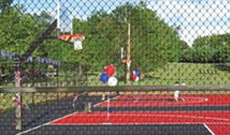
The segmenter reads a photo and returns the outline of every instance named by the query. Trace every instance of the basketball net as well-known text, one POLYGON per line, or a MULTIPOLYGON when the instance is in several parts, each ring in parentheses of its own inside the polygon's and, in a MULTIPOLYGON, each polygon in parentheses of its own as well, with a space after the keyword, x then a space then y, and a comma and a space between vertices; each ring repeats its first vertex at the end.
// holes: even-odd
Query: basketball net
POLYGON ((72 44, 73 43, 75 51, 76 50, 82 50, 83 48, 82 42, 84 41, 85 37, 83 36, 81 37, 73 37, 71 40, 72 44))
POLYGON ((75 40, 77 41, 73 41, 74 47, 75 50, 79 50, 83 49, 82 42, 81 40, 75 40))
POLYGON ((58 39, 63 41, 68 42, 73 44, 75 50, 79 50, 83 49, 82 43, 85 39, 85 36, 80 34, 69 34, 65 35, 62 35, 58 37, 58 39))

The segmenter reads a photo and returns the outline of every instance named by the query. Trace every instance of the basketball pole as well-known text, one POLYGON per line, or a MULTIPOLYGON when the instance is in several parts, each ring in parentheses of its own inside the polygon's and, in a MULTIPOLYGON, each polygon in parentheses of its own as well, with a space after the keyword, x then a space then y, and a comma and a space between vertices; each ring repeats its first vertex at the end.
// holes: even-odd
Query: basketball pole
MULTIPOLYGON (((59 0, 58 0, 58 2, 57 2, 57 7, 56 7, 56 10, 57 10, 56 12, 58 13, 56 14, 56 19, 57 19, 57 32, 58 32, 58 34, 60 33, 60 3, 59 0)), ((59 36, 59 35, 58 36, 59 36)))
MULTIPOLYGON (((127 62, 130 62, 131 60, 131 25, 132 24, 128 23, 128 33, 127 48, 127 62)), ((127 84, 131 84, 130 79, 130 64, 125 64, 127 65, 126 74, 126 82, 127 84)))

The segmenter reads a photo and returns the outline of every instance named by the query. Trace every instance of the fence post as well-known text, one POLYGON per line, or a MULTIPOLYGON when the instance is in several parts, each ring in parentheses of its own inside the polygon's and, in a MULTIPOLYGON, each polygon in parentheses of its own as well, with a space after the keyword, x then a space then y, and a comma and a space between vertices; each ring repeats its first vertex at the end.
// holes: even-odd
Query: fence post
MULTIPOLYGON (((19 104, 17 105, 16 106, 15 114, 16 118, 16 130, 22 130, 22 97, 21 92, 17 92, 19 93, 15 93, 15 95, 17 99, 19 104)), ((22 77, 20 72, 17 68, 15 74, 15 84, 16 88, 20 88, 22 84, 22 80, 21 76, 22 77)))
POLYGON ((35 64, 33 60, 32 63, 32 86, 33 88, 35 84, 34 80, 35 81, 34 77, 35 67, 34 68, 35 64))
MULTIPOLYGON (((16 111, 15 115, 16 113, 16 130, 22 130, 22 107, 21 106, 17 106, 16 109, 15 113, 16 111)), ((18 93, 18 99, 21 104, 22 102, 22 97, 21 93, 18 93)))
POLYGON ((55 86, 59 87, 59 66, 57 66, 56 72, 56 76, 57 78, 56 77, 57 85, 55 86))

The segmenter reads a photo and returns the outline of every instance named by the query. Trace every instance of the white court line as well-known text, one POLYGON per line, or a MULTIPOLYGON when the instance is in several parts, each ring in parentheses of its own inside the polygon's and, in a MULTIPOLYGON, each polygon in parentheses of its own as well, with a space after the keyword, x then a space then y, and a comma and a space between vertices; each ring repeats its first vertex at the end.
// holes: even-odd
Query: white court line
POLYGON ((215 135, 215 133, 204 123, 203 122, 204 127, 212 134, 210 135, 215 135))
MULTIPOLYGON (((178 115, 162 114, 154 114, 155 117, 159 116, 162 117, 166 116, 167 117, 172 117, 187 118, 205 119, 220 120, 229 122, 230 120, 230 119, 220 118, 207 117, 203 116, 190 116, 178 115)), ((52 123, 59 120, 70 116, 74 114, 79 113, 78 111, 72 113, 62 117, 49 122, 45 123, 29 129, 16 134, 17 135, 22 135, 33 131, 45 126, 50 125, 50 123, 52 123)), ((210 133, 213 133, 212 135, 215 135, 207 125, 204 122, 204 125, 210 133)), ((107 102, 107 99, 106 101, 100 102, 92 106, 95 107, 96 107, 101 104, 105 102, 107 102)), ((191 122, 187 123, 177 123, 179 124, 192 124, 192 122, 190 123, 191 122)), ((119 97, 120 96, 115 96, 115 97, 111 99, 113 100, 119 97)), ((145 116, 149 116, 149 114, 148 114, 145 116)), ((62 125, 65 125, 63 122, 62 125)), ((153 123, 148 123, 151 124, 155 124, 153 123)), ((161 124, 161 123, 156 123, 157 124, 161 124)), ((146 123, 144 124, 149 124, 147 123, 146 123)), ((164 124, 166 123, 162 123, 163 124, 164 124)), ((131 115, 133 115, 132 113, 131 115)), ((66 124, 68 124, 67 122, 66 124)), ((176 124, 175 122, 174 124, 176 124)), ((71 125, 70 123, 69 125, 71 125)), ((85 126, 85 123, 84 124, 85 126)))
MULTIPOLYGON (((33 131, 45 126, 49 125, 54 122, 68 117, 77 113, 79 113, 77 110, 76 112, 72 112, 74 113, 69 114, 57 119, 55 119, 49 122, 36 126, 24 131, 20 132, 14 135, 22 135, 33 131)), ((102 102, 100 102, 94 105, 93 107, 95 107, 103 103, 103 102, 107 102, 108 101, 104 101, 102 102)), ((113 98, 111 99, 115 99, 119 97, 120 96, 117 96, 113 98)))
POLYGON ((14 135, 22 135, 33 131, 45 126, 49 125, 54 122, 64 118, 66 118, 74 114, 78 113, 78 111, 74 112, 65 116, 62 117, 49 122, 36 126, 24 131, 20 132, 14 135))
MULTIPOLYGON (((53 123, 54 122, 68 117, 75 114, 79 113, 79 111, 75 111, 77 112, 74 112, 65 116, 62 117, 54 120, 48 123, 53 123)), ((106 101, 100 102, 92 106, 95 107, 96 107, 97 104, 100 104, 104 102, 107 102, 107 99, 106 101)), ((113 98, 111 99, 113 99, 117 98, 115 97, 113 98)))
POLYGON ((44 126, 49 125, 49 121, 48 123, 45 123, 37 126, 24 131, 20 132, 14 135, 22 135, 30 132, 38 129, 44 126))
MULTIPOLYGON (((163 116, 167 117, 171 117, 186 118, 201 119, 217 120, 225 121, 227 122, 230 122, 230 119, 226 118, 218 118, 214 117, 200 116, 196 116, 184 115, 170 114, 153 114, 154 116, 165 117, 163 116)), ((150 114, 145 115, 147 116, 150 114)))
MULTIPOLYGON (((183 98, 181 97, 181 99, 183 99, 184 101, 187 101, 188 104, 194 104, 194 103, 202 103, 202 102, 207 102, 209 99, 204 97, 193 97, 193 98, 188 98, 186 99, 186 96, 184 97, 183 98), (189 100, 193 99, 192 101, 189 100), (196 101, 193 101, 194 100, 196 99, 196 101), (185 99, 186 99, 186 100, 185 99)), ((222 105, 221 106, 222 106, 222 105)))
MULTIPOLYGON (((207 98, 201 97, 197 97, 193 99, 198 99, 195 101, 189 101, 189 99, 187 100, 186 98, 182 97, 181 97, 180 98, 182 101, 187 103, 188 104, 200 103, 209 101, 208 100, 207 98)), ((94 105, 94 107, 96 107, 100 105, 105 102, 108 102, 106 101, 102 102, 98 102, 100 103, 94 105)), ((115 96, 117 97, 112 98, 112 100, 117 98, 120 96, 115 96)), ((139 102, 138 98, 137 100, 136 98, 135 102, 139 102)), ((215 105, 218 106, 224 106, 222 105, 215 105)), ((210 106, 208 105, 202 105, 205 106, 210 106)))
MULTIPOLYGON (((96 107, 102 104, 103 103, 109 102, 107 101, 109 100, 105 100, 105 101, 97 103, 98 104, 93 105, 93 107, 96 107)), ((114 100, 118 98, 120 96, 116 96, 111 99, 112 100, 114 100)))
POLYGON ((182 96, 181 99, 182 101, 186 101, 185 100, 182 96))
MULTIPOLYGON (((160 118, 164 117, 168 117, 187 118, 198 119, 215 120, 219 120, 223 122, 207 122, 205 123, 218 125, 221 124, 230 125, 230 119, 220 118, 211 117, 201 116, 195 116, 185 115, 169 114, 142 114, 142 116, 147 117, 147 116, 162 117, 160 118)), ((142 124, 140 125, 145 124, 202 124, 205 122, 155 122, 157 123, 149 122, 151 123, 147 122, 148 123, 144 122, 142 122, 144 123, 137 123, 135 124, 142 124)), ((59 123, 57 124, 54 125, 94 125, 94 124, 88 123, 59 123)), ((115 125, 118 124, 118 125, 127 124, 134 125, 135 123, 112 123, 115 125)), ((102 115, 100 114, 94 114, 94 116, 98 116, 98 117, 102 115)), ((102 123, 94 123, 96 124, 95 125, 99 125, 102 123)), ((134 116, 136 114, 130 114, 130 115, 134 116)))
MULTIPOLYGON (((199 124, 201 125, 205 123, 199 122, 174 122, 176 123, 172 122, 171 123, 169 122, 153 122, 155 123, 149 122, 141 123, 135 122, 137 123, 110 123, 108 124, 115 125, 195 125, 199 124)), ((61 125, 59 126, 65 125, 69 125, 73 126, 80 125, 89 125, 87 126, 91 125, 89 126, 95 125, 93 126, 98 125, 103 125, 106 123, 59 123, 54 125, 57 125, 55 126, 61 125)), ((230 123, 223 123, 209 122, 206 124, 217 125, 230 125, 230 123)))

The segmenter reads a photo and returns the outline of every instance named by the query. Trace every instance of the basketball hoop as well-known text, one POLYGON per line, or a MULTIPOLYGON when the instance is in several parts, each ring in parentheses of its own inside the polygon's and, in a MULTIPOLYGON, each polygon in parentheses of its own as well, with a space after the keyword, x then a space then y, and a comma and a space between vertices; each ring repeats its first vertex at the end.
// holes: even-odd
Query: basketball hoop
POLYGON ((72 14, 68 9, 68 5, 66 5, 66 3, 58 1, 57 4, 57 16, 56 14, 57 22, 57 28, 59 31, 59 33, 72 33, 70 34, 66 34, 58 36, 58 39, 65 42, 72 44, 73 44, 75 50, 79 50, 83 49, 82 42, 84 41, 85 37, 85 35, 79 34, 72 34, 73 32, 73 18, 72 14))
POLYGON ((83 35, 79 35, 72 37, 71 42, 73 43, 74 47, 75 50, 79 50, 83 49, 82 43, 85 39, 85 36, 83 35))
POLYGON ((70 34, 66 35, 63 35, 59 36, 59 39, 63 41, 68 42, 73 44, 75 50, 79 50, 83 49, 82 43, 85 39, 85 35, 79 34, 70 34))

